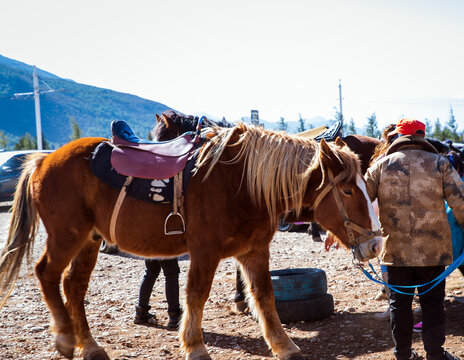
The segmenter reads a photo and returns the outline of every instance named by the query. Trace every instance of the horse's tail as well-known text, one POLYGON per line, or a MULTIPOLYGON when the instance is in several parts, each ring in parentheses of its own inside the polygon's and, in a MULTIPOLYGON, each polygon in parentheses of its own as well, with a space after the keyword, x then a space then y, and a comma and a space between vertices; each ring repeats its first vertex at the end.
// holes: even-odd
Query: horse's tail
POLYGON ((0 251, 0 308, 3 306, 12 290, 19 272, 24 255, 30 260, 33 246, 33 242, 37 232, 39 221, 39 217, 32 198, 31 178, 37 164, 41 162, 45 156, 41 154, 29 157, 24 164, 22 173, 19 179, 14 197, 11 220, 7 239, 3 249, 0 251))

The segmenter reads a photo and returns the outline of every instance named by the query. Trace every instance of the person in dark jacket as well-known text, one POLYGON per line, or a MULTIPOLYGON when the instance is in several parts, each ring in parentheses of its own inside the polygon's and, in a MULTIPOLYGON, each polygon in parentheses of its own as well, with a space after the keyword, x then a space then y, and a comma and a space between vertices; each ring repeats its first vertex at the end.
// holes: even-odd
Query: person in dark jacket
MULTIPOLYGON (((405 286, 428 283, 442 273, 447 265, 451 264, 453 258, 450 228, 445 208, 445 200, 451 208, 458 222, 464 226, 464 184, 448 160, 437 153, 436 149, 425 140, 425 126, 421 121, 410 119, 401 119, 394 130, 389 135, 399 135, 388 148, 385 157, 375 162, 367 171, 365 176, 368 193, 372 201, 378 199, 379 215, 383 233, 383 246, 380 256, 381 264, 387 266, 389 284, 405 286)), ((455 360, 460 359, 443 350, 445 339, 445 317, 444 310, 445 280, 419 298, 423 317, 423 326, 422 337, 428 360, 455 360)), ((394 354, 398 360, 416 359, 419 355, 411 348, 412 342, 413 320, 412 304, 413 295, 406 295, 392 289, 390 296, 390 321, 395 348, 394 354)), ((433 284, 417 288, 419 293, 427 291, 433 284)), ((405 293, 413 293, 413 289, 406 289, 405 293)))
POLYGON ((169 259, 161 259, 151 258, 145 260, 145 274, 140 287, 138 304, 136 307, 136 315, 134 319, 134 324, 141 324, 152 325, 156 324, 156 316, 148 311, 152 308, 149 303, 153 287, 162 268, 165 278, 165 291, 168 308, 169 321, 167 327, 173 329, 178 327, 180 319, 182 313, 179 302, 179 275, 180 271, 177 258, 169 259))

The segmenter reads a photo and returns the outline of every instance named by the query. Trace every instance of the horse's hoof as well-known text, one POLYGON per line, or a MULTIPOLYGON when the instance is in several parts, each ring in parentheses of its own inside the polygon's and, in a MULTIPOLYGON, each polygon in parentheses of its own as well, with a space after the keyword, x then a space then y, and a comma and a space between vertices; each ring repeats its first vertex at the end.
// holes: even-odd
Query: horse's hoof
POLYGON ((294 353, 282 358, 282 360, 305 360, 305 358, 300 354, 302 353, 294 353))
POLYGON ((189 353, 186 358, 186 360, 212 360, 210 356, 202 351, 201 354, 199 351, 195 351, 190 353, 189 353))
POLYGON ((249 310, 247 302, 243 300, 242 300, 235 303, 236 311, 239 313, 245 313, 249 310))
POLYGON ((75 341, 73 336, 71 336, 63 334, 58 334, 55 339, 55 346, 59 353, 63 356, 68 359, 73 359, 74 349, 75 345, 75 341))
POLYGON ((84 360, 111 360, 109 356, 107 354, 103 349, 104 348, 100 348, 96 350, 91 352, 92 353, 86 354, 83 356, 84 360))

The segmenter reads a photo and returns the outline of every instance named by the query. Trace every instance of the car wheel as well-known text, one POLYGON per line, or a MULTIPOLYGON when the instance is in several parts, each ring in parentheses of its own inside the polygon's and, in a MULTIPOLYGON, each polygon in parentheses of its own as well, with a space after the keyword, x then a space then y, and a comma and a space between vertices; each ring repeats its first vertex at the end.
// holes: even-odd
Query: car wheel
POLYGON ((291 269, 274 270, 270 272, 276 301, 290 301, 301 300, 319 297, 325 295, 327 292, 327 279, 326 274, 322 269, 310 268, 297 268, 291 269))
POLYGON ((105 239, 103 239, 100 245, 100 252, 108 254, 113 254, 118 252, 119 250, 117 246, 118 245, 113 245, 108 243, 105 239))
POLYGON ((300 321, 314 321, 326 318, 334 313, 334 304, 332 294, 326 294, 319 297, 309 299, 292 301, 276 301, 275 303, 277 312, 282 323, 286 323, 300 321))

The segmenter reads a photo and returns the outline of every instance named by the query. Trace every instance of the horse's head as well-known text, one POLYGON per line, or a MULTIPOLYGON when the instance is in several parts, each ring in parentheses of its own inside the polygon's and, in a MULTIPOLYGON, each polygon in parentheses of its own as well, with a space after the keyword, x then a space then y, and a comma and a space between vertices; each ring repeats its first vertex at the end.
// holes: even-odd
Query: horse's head
MULTIPOLYGON (((155 141, 164 141, 174 139, 184 133, 196 131, 199 119, 199 117, 191 115, 185 115, 179 112, 172 110, 164 111, 160 117, 157 113, 156 115, 157 123, 151 132, 152 136, 155 141)), ((202 128, 215 126, 218 124, 203 117, 203 121, 201 125, 202 128)))
POLYGON ((188 131, 195 131, 198 122, 198 118, 190 115, 188 116, 176 111, 172 110, 168 110, 160 116, 157 113, 156 116, 157 123, 151 133, 154 140, 159 141, 164 141, 173 139, 188 131))
POLYGON ((381 249, 380 224, 367 194, 365 182, 360 172, 360 165, 356 155, 350 150, 343 141, 338 138, 335 145, 330 145, 323 140, 320 144, 320 165, 322 181, 312 197, 315 220, 332 233, 343 246, 353 249, 354 254, 358 260, 365 261, 377 256, 381 249))

